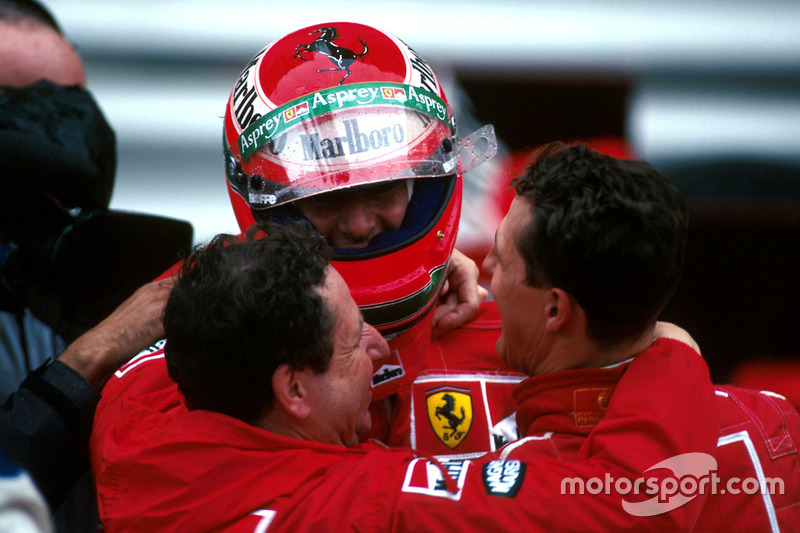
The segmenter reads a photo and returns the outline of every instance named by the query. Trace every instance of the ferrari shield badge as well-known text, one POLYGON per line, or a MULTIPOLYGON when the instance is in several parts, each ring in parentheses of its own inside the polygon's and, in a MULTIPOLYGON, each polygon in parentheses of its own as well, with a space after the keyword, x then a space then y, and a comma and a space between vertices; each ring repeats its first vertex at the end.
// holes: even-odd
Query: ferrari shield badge
POLYGON ((440 440, 451 449, 455 449, 464 439, 470 430, 473 419, 473 406, 471 397, 468 389, 462 389, 451 387, 442 387, 427 391, 426 399, 428 418, 433 430, 440 440))

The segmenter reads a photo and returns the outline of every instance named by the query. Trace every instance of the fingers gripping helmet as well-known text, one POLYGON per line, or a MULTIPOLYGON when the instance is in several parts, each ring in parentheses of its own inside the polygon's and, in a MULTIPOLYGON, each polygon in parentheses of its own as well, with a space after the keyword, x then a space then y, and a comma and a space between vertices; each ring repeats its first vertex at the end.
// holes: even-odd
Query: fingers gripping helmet
POLYGON ((225 109, 224 142, 228 191, 242 232, 258 219, 298 215, 291 205, 293 201, 329 192, 396 180, 413 180, 413 190, 401 228, 376 235, 367 248, 356 250, 334 249, 334 265, 347 282, 366 320, 385 334, 406 329, 418 321, 432 308, 443 283, 456 236, 461 205, 461 174, 494 154, 494 135, 491 125, 463 140, 457 137, 455 123, 440 83, 428 64, 399 39, 369 26, 346 22, 314 25, 294 32, 268 45, 247 65, 234 86, 225 109))

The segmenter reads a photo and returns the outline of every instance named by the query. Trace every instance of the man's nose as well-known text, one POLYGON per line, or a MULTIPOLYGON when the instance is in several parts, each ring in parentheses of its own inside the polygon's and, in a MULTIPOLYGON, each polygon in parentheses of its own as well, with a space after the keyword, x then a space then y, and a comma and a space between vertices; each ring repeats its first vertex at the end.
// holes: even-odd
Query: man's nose
POLYGON ((338 230, 356 240, 363 240, 367 241, 375 235, 378 222, 378 218, 371 208, 358 200, 350 201, 342 210, 338 222, 338 230))
POLYGON ((497 265, 495 248, 493 245, 483 262, 481 268, 484 273, 490 276, 493 275, 497 265))
POLYGON ((387 342, 379 332, 372 326, 365 323, 362 335, 362 343, 364 344, 366 353, 374 363, 387 357, 389 353, 389 347, 387 342))

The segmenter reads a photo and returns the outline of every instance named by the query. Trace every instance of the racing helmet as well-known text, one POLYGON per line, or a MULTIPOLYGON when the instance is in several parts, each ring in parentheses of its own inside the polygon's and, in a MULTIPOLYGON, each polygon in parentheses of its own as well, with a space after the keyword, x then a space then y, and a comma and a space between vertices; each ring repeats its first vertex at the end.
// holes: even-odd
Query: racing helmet
POLYGON ((269 44, 248 63, 232 89, 225 111, 223 142, 228 192, 242 232, 256 221, 302 216, 291 202, 329 192, 374 185, 394 180, 408 180, 410 197, 401 228, 377 234, 365 249, 333 249, 333 265, 346 280, 365 320, 386 335, 401 332, 420 321, 434 305, 446 278, 448 263, 456 238, 461 206, 461 175, 495 153, 496 143, 491 125, 464 139, 458 137, 455 121, 441 85, 429 65, 401 40, 371 26, 349 22, 316 24, 293 32, 269 44))

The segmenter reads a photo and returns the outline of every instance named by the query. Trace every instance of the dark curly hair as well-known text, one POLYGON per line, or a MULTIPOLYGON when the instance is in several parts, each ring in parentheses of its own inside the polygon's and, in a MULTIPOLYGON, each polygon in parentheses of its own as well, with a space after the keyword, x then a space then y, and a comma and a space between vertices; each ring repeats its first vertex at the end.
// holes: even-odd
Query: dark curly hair
POLYGON ((654 322, 675 291, 681 275, 688 221, 684 200, 670 181, 653 166, 643 161, 622 160, 603 155, 584 145, 567 146, 555 143, 543 148, 512 183, 518 195, 530 201, 533 221, 518 237, 518 249, 526 264, 526 282, 532 286, 561 288, 571 294, 586 312, 590 337, 598 346, 606 347, 640 334, 654 322))
POLYGON ((285 225, 253 226, 244 239, 225 234, 218 235, 206 247, 197 247, 183 264, 165 309, 164 326, 167 341, 165 351, 169 374, 177 384, 190 409, 205 409, 225 414, 250 423, 271 407, 274 399, 271 382, 274 371, 283 363, 299 369, 308 367, 319 373, 326 371, 333 353, 332 336, 334 318, 318 291, 325 281, 330 252, 324 238, 306 222, 296 222, 285 225))

